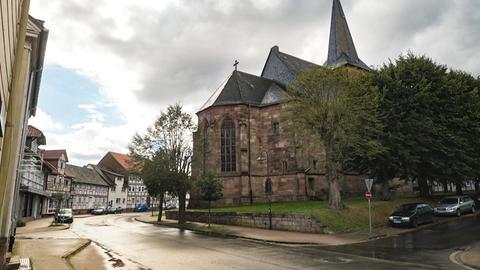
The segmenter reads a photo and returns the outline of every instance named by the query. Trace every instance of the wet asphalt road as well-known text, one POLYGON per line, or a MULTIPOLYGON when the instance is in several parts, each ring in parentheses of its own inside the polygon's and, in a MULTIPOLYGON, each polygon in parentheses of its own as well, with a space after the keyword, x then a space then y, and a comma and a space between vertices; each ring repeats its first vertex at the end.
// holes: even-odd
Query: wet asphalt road
MULTIPOLYGON (((227 239, 207 236, 188 231, 141 223, 134 220, 135 214, 99 216, 76 219, 70 230, 46 233, 43 237, 57 238, 74 238, 81 237, 88 238, 111 250, 117 257, 151 269, 441 269, 464 269, 448 261, 448 256, 458 248, 464 247, 480 240, 480 217, 465 217, 448 224, 435 225, 416 232, 404 234, 398 237, 383 239, 367 243, 336 247, 300 246, 275 245, 239 239, 227 239)), ((42 237, 40 233, 31 237, 42 237)))

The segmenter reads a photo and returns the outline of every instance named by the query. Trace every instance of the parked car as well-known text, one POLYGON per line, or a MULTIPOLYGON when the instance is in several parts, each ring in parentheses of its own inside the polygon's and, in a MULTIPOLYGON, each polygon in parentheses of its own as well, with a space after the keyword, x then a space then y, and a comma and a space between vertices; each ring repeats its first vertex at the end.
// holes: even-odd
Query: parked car
POLYGON ((145 203, 141 204, 139 204, 135 207, 134 211, 137 212, 144 212, 149 210, 149 208, 147 204, 145 203))
POLYGON ((102 206, 103 207, 98 207, 94 209, 93 209, 91 213, 94 215, 100 215, 107 214, 107 210, 106 208, 102 206))
POLYGON ((118 207, 114 207, 110 206, 106 208, 108 209, 106 210, 108 214, 116 214, 121 213, 123 212, 123 208, 119 206, 118 207))
POLYGON ((407 226, 416 227, 420 224, 433 222, 434 211, 428 204, 424 203, 411 203, 407 204, 402 204, 397 210, 390 215, 388 219, 391 226, 407 226))
POLYGON ((54 219, 56 223, 73 223, 73 214, 72 209, 68 208, 63 208, 59 210, 58 213, 55 213, 54 219))
POLYGON ((475 203, 473 199, 468 196, 450 196, 452 197, 447 197, 441 200, 438 204, 434 209, 436 215, 453 215, 460 216, 464 213, 468 213, 469 212, 474 213, 476 209, 475 208, 475 203))

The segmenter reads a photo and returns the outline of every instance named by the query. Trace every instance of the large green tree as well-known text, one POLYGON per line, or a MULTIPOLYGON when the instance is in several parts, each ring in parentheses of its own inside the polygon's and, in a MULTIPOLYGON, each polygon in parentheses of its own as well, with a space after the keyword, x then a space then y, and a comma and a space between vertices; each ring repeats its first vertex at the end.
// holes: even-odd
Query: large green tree
POLYGON ((380 155, 384 151, 382 144, 378 143, 376 132, 381 129, 377 114, 378 92, 369 82, 368 73, 352 68, 342 67, 334 69, 319 67, 310 69, 302 73, 289 87, 288 92, 292 100, 292 115, 294 122, 302 128, 309 130, 319 137, 321 143, 320 147, 324 150, 326 159, 325 164, 326 177, 329 187, 329 206, 334 209, 339 209, 343 208, 340 191, 340 182, 343 177, 343 173, 347 171, 354 171, 358 173, 368 173, 373 157, 380 155))
POLYGON ((372 75, 373 81, 380 91, 380 106, 383 129, 380 139, 387 148, 389 153, 377 165, 377 173, 387 179, 396 176, 417 181, 420 189, 421 196, 429 196, 431 191, 429 185, 434 181, 446 182, 453 181, 457 183, 457 191, 461 194, 461 182, 467 179, 476 179, 478 175, 478 140, 474 140, 480 135, 478 80, 465 73, 457 71, 452 71, 424 56, 416 56, 410 53, 405 56, 401 56, 394 62, 390 62, 372 75))
POLYGON ((190 169, 192 152, 191 141, 192 133, 194 129, 192 118, 188 113, 184 112, 180 104, 170 105, 170 106, 158 116, 154 123, 143 136, 137 135, 133 138, 130 148, 132 155, 139 157, 138 160, 144 162, 144 172, 147 177, 152 180, 153 187, 158 189, 163 195, 167 191, 178 197, 179 201, 179 223, 185 223, 186 200, 186 196, 191 187, 191 180, 190 169))

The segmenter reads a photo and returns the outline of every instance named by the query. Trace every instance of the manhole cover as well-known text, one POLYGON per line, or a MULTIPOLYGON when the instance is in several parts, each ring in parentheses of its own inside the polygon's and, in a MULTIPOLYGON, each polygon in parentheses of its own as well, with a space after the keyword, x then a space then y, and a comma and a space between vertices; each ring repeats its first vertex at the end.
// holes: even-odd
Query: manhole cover
POLYGON ((348 258, 342 257, 328 257, 326 258, 322 258, 317 260, 324 263, 339 264, 344 264, 352 262, 353 260, 348 258))

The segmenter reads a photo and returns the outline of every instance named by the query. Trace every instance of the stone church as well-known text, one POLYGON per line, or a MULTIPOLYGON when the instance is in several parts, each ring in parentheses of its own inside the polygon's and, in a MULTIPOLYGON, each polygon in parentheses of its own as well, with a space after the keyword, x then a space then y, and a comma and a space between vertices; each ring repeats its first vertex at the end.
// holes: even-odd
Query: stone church
MULTIPOLYGON (((217 206, 236 205, 265 202, 265 180, 271 177, 273 190, 272 201, 289 201, 313 199, 328 199, 328 184, 325 177, 323 148, 318 144, 309 144, 308 136, 299 136, 292 127, 291 121, 282 116, 288 105, 286 90, 289 85, 302 71, 319 65, 282 52, 278 46, 273 46, 269 53, 260 76, 246 73, 235 69, 225 81, 201 108, 198 113, 198 129, 194 134, 193 143, 194 153, 192 165, 192 176, 196 179, 211 172, 223 181, 223 198, 213 204, 217 206)), ((340 1, 334 0, 332 12, 328 57, 324 65, 333 68, 345 66, 367 71, 371 69, 358 57, 340 1)), ((365 191, 362 177, 357 175, 346 175, 340 186, 344 195, 359 195, 365 191)), ((198 194, 193 192, 190 199, 190 208, 201 207, 201 201, 198 194)))

